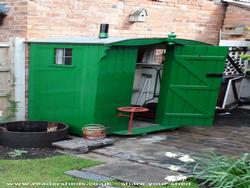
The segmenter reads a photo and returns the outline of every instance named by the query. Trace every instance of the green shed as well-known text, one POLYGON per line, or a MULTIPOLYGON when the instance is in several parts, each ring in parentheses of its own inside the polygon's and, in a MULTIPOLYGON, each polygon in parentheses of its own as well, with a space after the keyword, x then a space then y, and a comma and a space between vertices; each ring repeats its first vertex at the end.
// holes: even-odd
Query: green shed
POLYGON ((167 38, 138 38, 134 39, 122 38, 107 38, 103 39, 95 38, 46 39, 29 41, 30 51, 28 101, 28 120, 60 121, 70 125, 70 132, 76 134, 82 134, 82 128, 88 124, 101 124, 105 126, 109 134, 128 135, 128 118, 118 116, 118 107, 135 105, 152 107, 149 113, 140 113, 136 116, 132 134, 134 135, 186 126, 207 126, 213 124, 215 109, 223 71, 228 49, 224 47, 214 46, 197 41, 178 39, 171 35, 167 38))

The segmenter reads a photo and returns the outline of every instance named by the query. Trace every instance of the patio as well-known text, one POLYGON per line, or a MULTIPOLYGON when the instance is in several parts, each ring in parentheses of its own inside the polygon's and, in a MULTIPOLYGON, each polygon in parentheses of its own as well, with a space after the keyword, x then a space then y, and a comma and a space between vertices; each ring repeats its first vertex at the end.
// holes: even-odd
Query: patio
MULTIPOLYGON (((211 127, 188 127, 162 132, 151 134, 139 137, 115 137, 116 141, 113 146, 95 150, 88 154, 84 154, 81 156, 88 156, 92 158, 96 158, 102 160, 103 156, 111 160, 127 160, 139 163, 146 164, 171 170, 171 166, 182 166, 186 163, 166 155, 166 152, 170 153, 174 153, 178 156, 188 155, 193 156, 199 156, 208 150, 220 154, 232 156, 237 156, 250 151, 250 110, 237 109, 222 115, 216 115, 215 121, 215 125, 211 127)), ((187 172, 192 170, 192 165, 179 169, 180 172, 187 172)))

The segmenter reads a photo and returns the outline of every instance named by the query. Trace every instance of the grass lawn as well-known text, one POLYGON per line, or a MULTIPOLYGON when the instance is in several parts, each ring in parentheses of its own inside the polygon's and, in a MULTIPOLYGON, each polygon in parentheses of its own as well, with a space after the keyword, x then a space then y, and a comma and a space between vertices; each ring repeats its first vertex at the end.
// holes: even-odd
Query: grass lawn
MULTIPOLYGON (((97 187, 95 186, 91 186, 86 184, 93 184, 94 182, 80 180, 80 179, 73 178, 63 173, 68 170, 85 168, 96 165, 101 164, 101 162, 93 161, 75 157, 74 156, 60 155, 62 156, 57 156, 49 158, 42 159, 22 160, 0 160, 0 188, 15 187, 23 188, 32 187, 41 187, 45 188, 52 187, 85 187, 97 187), (60 185, 56 186, 48 185, 33 186, 22 184, 23 183, 37 183, 35 182, 44 183, 66 183, 64 182, 71 183, 84 183, 87 185, 77 186, 64 186, 60 185), (22 183, 17 186, 6 185, 7 183, 22 183)), ((191 183, 191 185, 183 186, 167 186, 169 188, 175 188, 179 187, 186 188, 198 188, 198 185, 195 183, 191 183)), ((111 183, 120 187, 124 187, 119 183, 115 182, 111 182, 111 183)), ((163 187, 167 188, 166 186, 162 186, 163 187)))

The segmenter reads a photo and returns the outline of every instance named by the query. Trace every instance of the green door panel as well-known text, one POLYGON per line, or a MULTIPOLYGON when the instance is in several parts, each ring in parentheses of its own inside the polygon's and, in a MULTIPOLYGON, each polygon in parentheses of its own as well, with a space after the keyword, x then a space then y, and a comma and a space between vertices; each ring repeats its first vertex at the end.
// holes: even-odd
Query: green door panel
POLYGON ((211 125, 213 121, 216 103, 221 82, 221 78, 215 77, 207 77, 207 74, 212 73, 218 74, 223 73, 225 61, 228 49, 226 47, 210 46, 203 45, 205 46, 176 46, 174 47, 170 46, 167 50, 168 53, 164 70, 163 79, 161 87, 157 116, 157 123, 170 127, 177 127, 185 125, 211 125))
POLYGON ((118 113, 117 108, 123 106, 131 106, 131 98, 133 90, 133 83, 135 71, 137 54, 137 48, 125 47, 114 47, 107 51, 107 55, 100 61, 99 66, 98 86, 97 87, 95 115, 95 123, 99 123, 106 126, 109 133, 119 130, 127 130, 128 124, 128 118, 124 117, 117 117, 118 113))

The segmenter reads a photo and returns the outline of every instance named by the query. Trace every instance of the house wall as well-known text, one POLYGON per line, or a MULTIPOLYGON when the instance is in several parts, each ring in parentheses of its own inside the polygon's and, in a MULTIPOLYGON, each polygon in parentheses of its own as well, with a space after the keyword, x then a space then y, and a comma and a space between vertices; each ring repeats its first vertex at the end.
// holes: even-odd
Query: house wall
POLYGON ((92 0, 79 1, 81 0, 35 0, 29 1, 21 0, 17 1, 13 0, 0 0, 0 2, 6 2, 12 7, 9 16, 5 18, 6 23, 0 27, 1 35, 0 40, 6 39, 9 35, 22 36, 28 38, 41 38, 50 37, 73 36, 98 36, 100 23, 110 23, 110 36, 137 37, 166 37, 169 32, 174 31, 180 38, 184 38, 198 40, 214 44, 218 43, 219 30, 222 25, 225 9, 224 5, 215 5, 213 1, 207 0, 160 0, 156 1, 150 0, 108 0, 104 1, 92 0), (142 23, 132 23, 128 22, 128 16, 130 12, 138 8, 146 8, 148 13, 147 21, 142 23), (9 34, 9 28, 11 31, 9 34))
POLYGON ((243 8, 235 5, 229 5, 226 12, 225 17, 222 33, 222 39, 225 40, 241 40, 250 39, 250 9, 243 8), (229 35, 226 33, 231 31, 229 30, 239 26, 244 26, 245 28, 244 34, 241 36, 235 36, 229 35))

